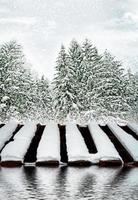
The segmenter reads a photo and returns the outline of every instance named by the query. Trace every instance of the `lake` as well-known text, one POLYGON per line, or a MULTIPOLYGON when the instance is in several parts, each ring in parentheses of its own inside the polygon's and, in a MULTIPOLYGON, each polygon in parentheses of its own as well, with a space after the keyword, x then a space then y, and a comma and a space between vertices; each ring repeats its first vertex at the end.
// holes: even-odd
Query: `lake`
POLYGON ((101 168, 97 166, 92 166, 90 167, 81 168, 73 167, 59 167, 55 168, 45 167, 32 167, 10 168, 0 168, 0 200, 36 200, 68 200, 90 200, 92 199, 97 200, 101 199, 112 200, 138 200, 138 168, 101 168))

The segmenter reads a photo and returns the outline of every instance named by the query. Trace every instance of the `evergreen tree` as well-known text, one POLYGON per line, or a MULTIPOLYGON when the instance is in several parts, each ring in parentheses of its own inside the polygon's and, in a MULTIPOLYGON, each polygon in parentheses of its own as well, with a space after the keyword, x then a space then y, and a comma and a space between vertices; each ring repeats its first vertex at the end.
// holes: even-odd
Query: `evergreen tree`
POLYGON ((121 67, 121 63, 115 60, 114 57, 110 56, 112 55, 106 51, 103 56, 102 61, 96 75, 96 81, 94 86, 94 90, 93 90, 96 95, 96 101, 98 102, 97 107, 98 108, 100 113, 102 114, 103 112, 105 115, 118 116, 125 115, 129 108, 125 97, 126 85, 123 73, 123 69, 121 67))
POLYGON ((5 44, 1 46, 0 51, 0 95, 1 113, 1 118, 4 119, 13 114, 11 113, 18 113, 18 110, 16 109, 17 105, 17 96, 19 93, 20 88, 19 87, 20 82, 22 77, 21 71, 23 64, 24 66, 25 59, 22 51, 22 47, 15 42, 17 41, 12 41, 10 42, 5 44))
POLYGON ((130 109, 128 113, 128 117, 133 119, 137 121, 138 121, 138 73, 134 74, 132 73, 130 69, 129 69, 127 73, 127 85, 126 98, 129 105, 131 109, 130 109))
POLYGON ((36 121, 43 123, 54 118, 61 123, 68 119, 70 120, 77 119, 83 116, 89 116, 88 121, 91 115, 84 115, 87 114, 94 113, 97 115, 103 115, 116 117, 119 116, 124 116, 128 113, 138 121, 138 74, 133 74, 129 71, 126 77, 119 61, 116 61, 112 55, 106 51, 102 56, 98 54, 98 51, 96 47, 92 45, 90 41, 86 39, 81 47, 78 42, 74 40, 71 43, 67 54, 64 46, 62 46, 57 59, 56 72, 52 85, 53 85, 53 90, 47 80, 43 75, 40 79, 33 75, 32 71, 28 68, 26 60, 21 46, 14 41, 6 43, 0 47, 0 115, 2 121, 12 116, 14 116, 22 120, 29 118, 36 121))
POLYGON ((20 101, 20 107, 17 108, 20 108, 20 118, 24 120, 29 119, 36 121, 36 109, 37 111, 36 104, 38 100, 37 97, 37 78, 33 75, 31 70, 27 69, 26 73, 24 75, 24 85, 21 86, 21 94, 22 99, 18 100, 20 101))
POLYGON ((99 64, 101 60, 101 56, 98 53, 98 51, 96 47, 92 45, 92 44, 87 38, 82 45, 83 55, 83 61, 82 65, 83 75, 81 83, 82 92, 81 97, 83 98, 82 103, 83 101, 83 110, 86 111, 95 110, 97 105, 96 103, 95 105, 95 94, 93 91, 96 80, 97 74, 97 70, 99 70, 99 64))
POLYGON ((41 78, 37 80, 36 85, 37 89, 36 87, 36 95, 35 93, 36 99, 35 97, 36 101, 35 104, 36 110, 36 114, 35 112, 36 120, 37 118, 38 122, 45 123, 48 121, 53 119, 53 101, 51 92, 48 80, 43 76, 41 78))
POLYGON ((48 120, 52 118, 52 99, 49 87, 48 81, 42 77, 41 79, 37 79, 27 65, 24 54, 23 55, 22 47, 15 42, 17 41, 11 41, 1 46, 0 51, 0 111, 1 115, 0 116, 2 121, 7 119, 13 116, 21 120, 25 120, 28 118, 34 120, 40 120, 39 122, 43 120, 48 120))
POLYGON ((72 97, 73 97, 71 102, 70 103, 70 109, 69 111, 72 119, 72 116, 77 117, 78 117, 79 113, 80 110, 83 109, 83 105, 84 106, 82 101, 83 97, 80 95, 83 95, 82 90, 84 88, 80 88, 82 87, 82 80, 84 75, 83 64, 82 66, 83 58, 83 54, 81 46, 80 46, 76 40, 72 40, 70 44, 69 51, 68 50, 69 58, 69 67, 70 75, 69 80, 72 93, 72 97))
POLYGON ((71 106, 71 102, 75 101, 74 100, 72 88, 70 83, 70 79, 72 72, 69 67, 69 59, 67 53, 66 55, 65 47, 62 45, 57 59, 56 72, 53 83, 54 87, 54 100, 55 114, 55 118, 61 122, 64 122, 65 118, 66 119, 69 112, 71 106))

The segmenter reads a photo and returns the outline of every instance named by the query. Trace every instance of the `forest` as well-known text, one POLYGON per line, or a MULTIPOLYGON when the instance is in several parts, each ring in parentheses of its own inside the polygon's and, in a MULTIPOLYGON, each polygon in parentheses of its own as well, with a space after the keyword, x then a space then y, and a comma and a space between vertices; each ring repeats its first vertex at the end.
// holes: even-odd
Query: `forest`
POLYGON ((87 123, 93 119, 99 120, 110 119, 118 119, 129 120, 138 122, 138 73, 132 73, 130 69, 126 72, 123 67, 121 62, 116 59, 111 53, 106 50, 103 54, 99 54, 98 49, 92 44, 90 40, 86 39, 81 45, 76 40, 72 40, 68 48, 62 45, 59 54, 58 52, 55 68, 55 74, 53 80, 49 81, 44 75, 41 77, 33 71, 24 54, 22 46, 15 41, 10 41, 0 45, 0 121, 4 122, 11 118, 15 118, 23 122, 28 119, 44 124, 48 121, 55 121, 59 123, 64 123, 68 121, 74 121, 77 123, 87 123))

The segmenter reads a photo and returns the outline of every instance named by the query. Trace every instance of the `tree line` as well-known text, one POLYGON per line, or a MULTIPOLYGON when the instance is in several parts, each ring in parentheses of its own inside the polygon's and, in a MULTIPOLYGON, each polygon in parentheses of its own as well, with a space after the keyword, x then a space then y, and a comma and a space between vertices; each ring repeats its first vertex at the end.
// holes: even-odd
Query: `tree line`
POLYGON ((43 123, 45 123, 50 120, 54 120, 60 123, 70 120, 74 120, 78 122, 86 121, 87 122, 92 119, 106 116, 119 117, 126 119, 130 118, 138 121, 138 73, 133 74, 129 69, 127 73, 125 73, 121 63, 107 51, 102 54, 98 54, 98 49, 87 39, 80 45, 76 40, 72 40, 68 49, 67 49, 62 45, 58 55, 55 68, 56 70, 53 81, 49 82, 45 76, 38 78, 37 74, 33 73, 30 66, 27 62, 21 45, 20 45, 15 41, 11 41, 1 45, 0 50, 0 120, 3 121, 8 119, 11 117, 15 117, 20 120, 25 120, 28 118, 43 123))
POLYGON ((29 118, 30 119, 42 122, 42 118, 49 120, 52 115, 52 99, 49 82, 43 75, 40 79, 31 70, 24 56, 22 46, 15 41, 11 41, 2 45, 1 44, 0 53, 0 115, 1 121, 3 121, 10 118, 10 117, 14 117, 20 120, 25 120, 29 118))

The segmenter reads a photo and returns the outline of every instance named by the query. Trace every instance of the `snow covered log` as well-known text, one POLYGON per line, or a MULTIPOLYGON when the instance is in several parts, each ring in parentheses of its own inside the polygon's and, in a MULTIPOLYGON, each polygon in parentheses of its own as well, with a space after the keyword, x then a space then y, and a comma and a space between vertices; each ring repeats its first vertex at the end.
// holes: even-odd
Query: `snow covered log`
POLYGON ((94 141, 98 151, 96 154, 91 154, 91 161, 94 163, 99 163, 101 165, 120 165, 122 164, 122 160, 117 151, 115 148, 115 147, 106 134, 102 130, 96 122, 91 122, 88 126, 92 137, 94 141))
POLYGON ((24 158, 25 155, 28 149, 32 139, 35 134, 37 128, 36 124, 29 122, 30 123, 26 123, 18 132, 18 135, 16 136, 14 136, 14 140, 7 144, 3 150, 2 149, 1 156, 1 165, 4 166, 11 165, 15 165, 23 164, 24 158))
POLYGON ((0 150, 4 147, 5 143, 13 136, 13 133, 16 129, 18 125, 18 122, 16 121, 10 120, 12 121, 7 122, 7 124, 0 128, 0 150))
POLYGON ((76 124, 68 123, 66 126, 66 142, 67 148, 68 160, 68 164, 71 165, 90 165, 91 163, 90 155, 87 148, 83 138, 76 124))
POLYGON ((37 129, 36 123, 28 121, 29 122, 26 122, 24 126, 19 130, 21 131, 18 131, 16 135, 15 134, 14 139, 28 139, 26 138, 31 139, 32 139, 36 130, 36 127, 37 129))
POLYGON ((37 159, 36 164, 39 165, 58 165, 60 161, 60 135, 58 125, 53 123, 48 123, 45 128, 41 139, 37 150, 37 159))
POLYGON ((115 123, 109 123, 107 124, 109 128, 110 128, 113 133, 118 139, 129 153, 131 155, 135 162, 138 162, 138 141, 132 136, 127 133, 123 130, 115 123))
POLYGON ((128 123, 127 126, 134 132, 138 135, 138 124, 132 123, 128 123))

